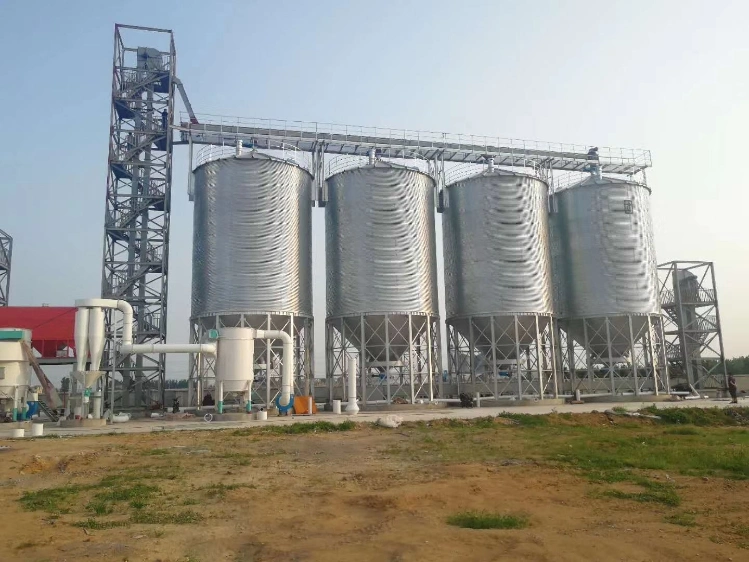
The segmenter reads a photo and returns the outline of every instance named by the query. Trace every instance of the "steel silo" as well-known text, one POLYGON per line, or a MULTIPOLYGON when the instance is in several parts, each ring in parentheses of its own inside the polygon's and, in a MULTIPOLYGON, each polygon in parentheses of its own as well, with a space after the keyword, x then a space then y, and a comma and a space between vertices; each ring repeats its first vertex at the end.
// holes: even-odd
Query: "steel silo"
MULTIPOLYGON (((199 340, 207 330, 239 327, 287 331, 295 338, 295 376, 297 384, 311 377, 312 311, 311 226, 312 178, 309 172, 293 162, 250 150, 245 154, 211 159, 197 167, 194 173, 194 221, 192 307, 193 337, 199 340)), ((280 351, 269 342, 256 342, 254 356, 258 395, 254 399, 265 403, 273 398, 280 375, 280 351)))
POLYGON ((650 205, 650 190, 647 186, 625 179, 592 176, 556 193, 552 217, 554 242, 554 271, 560 324, 568 336, 568 365, 574 365, 572 371, 581 367, 590 373, 587 388, 593 392, 601 389, 612 392, 650 390, 652 385, 645 380, 653 380, 651 370, 660 368, 662 336, 657 271, 650 205), (584 349, 585 358, 574 358, 572 347, 575 342, 584 349), (594 380, 593 372, 598 365, 599 375, 605 371, 608 378, 605 382, 594 380))
POLYGON ((432 178, 416 169, 372 159, 370 164, 346 169, 329 177, 326 211, 327 331, 328 376, 333 379, 343 374, 343 355, 355 353, 359 358, 360 387, 366 401, 390 401, 397 393, 411 400, 432 397, 432 377, 439 367, 439 331, 435 229, 435 192, 432 178))
POLYGON ((554 359, 552 273, 549 239, 548 206, 548 185, 534 176, 503 170, 492 169, 447 185, 447 205, 443 213, 446 305, 450 370, 462 382, 469 376, 476 392, 516 396, 556 394, 554 359))

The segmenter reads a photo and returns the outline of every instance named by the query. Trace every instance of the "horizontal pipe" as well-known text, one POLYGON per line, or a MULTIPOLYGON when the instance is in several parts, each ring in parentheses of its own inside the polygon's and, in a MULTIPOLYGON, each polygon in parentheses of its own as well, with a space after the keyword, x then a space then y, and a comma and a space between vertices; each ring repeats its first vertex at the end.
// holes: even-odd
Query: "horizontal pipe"
POLYGON ((210 355, 216 355, 217 347, 215 343, 192 344, 139 344, 123 343, 120 348, 120 351, 125 354, 153 354, 162 353, 166 354, 173 353, 202 353, 210 355))

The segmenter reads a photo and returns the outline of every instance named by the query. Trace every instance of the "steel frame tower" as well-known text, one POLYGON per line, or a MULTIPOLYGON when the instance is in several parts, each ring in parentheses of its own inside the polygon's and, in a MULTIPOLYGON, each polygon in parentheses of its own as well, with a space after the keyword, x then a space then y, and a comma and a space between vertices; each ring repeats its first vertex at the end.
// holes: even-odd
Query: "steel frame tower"
POLYGON ((661 305, 663 310, 666 351, 671 377, 681 379, 696 389, 715 388, 726 388, 727 375, 713 262, 675 261, 658 265, 661 305))
POLYGON ((9 300, 9 291, 11 272, 12 251, 13 241, 12 237, 2 230, 0 230, 0 306, 8 306, 9 300))
MULTIPOLYGON (((173 121, 176 65, 176 53, 171 30, 122 25, 116 24, 115 29, 105 223, 104 249, 102 275, 102 297, 127 300, 134 308, 134 343, 165 343, 166 337, 169 223, 172 173, 172 132, 170 128, 173 121), (136 33, 156 35, 168 41, 165 51, 150 47, 130 46, 123 41, 123 31, 127 35, 136 33)), ((158 355, 138 355, 134 361, 128 356, 118 357, 116 363, 123 380, 123 395, 118 407, 143 406, 148 402, 142 391, 156 383, 164 404, 165 356, 158 355)), ((107 318, 108 343, 116 327, 110 314, 107 318)))

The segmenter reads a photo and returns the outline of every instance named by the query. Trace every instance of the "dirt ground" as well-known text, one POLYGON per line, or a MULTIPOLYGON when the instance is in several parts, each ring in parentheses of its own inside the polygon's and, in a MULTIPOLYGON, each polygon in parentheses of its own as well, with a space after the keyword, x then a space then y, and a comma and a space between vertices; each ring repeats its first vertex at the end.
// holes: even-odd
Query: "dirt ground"
MULTIPOLYGON (((284 434, 234 430, 2 441, 0 453, 0 560, 51 561, 314 561, 583 561, 749 560, 749 543, 740 524, 749 525, 749 488, 746 480, 655 471, 647 472, 653 482, 673 483, 682 502, 677 507, 656 502, 622 499, 601 493, 626 493, 639 488, 630 482, 597 484, 577 468, 561 465, 545 453, 544 441, 555 431, 588 440, 587 434, 567 434, 561 419, 554 428, 520 428, 511 420, 497 420, 487 426, 458 428, 437 423, 407 425, 393 431, 361 425, 349 431, 284 434), (449 515, 468 510, 524 514, 530 522, 528 528, 476 530, 447 525, 449 515), (695 526, 670 523, 682 516, 696 520, 695 526)), ((607 419, 591 415, 581 422, 588 428, 607 430, 607 419)), ((632 430, 639 435, 662 430, 639 425, 632 430)))

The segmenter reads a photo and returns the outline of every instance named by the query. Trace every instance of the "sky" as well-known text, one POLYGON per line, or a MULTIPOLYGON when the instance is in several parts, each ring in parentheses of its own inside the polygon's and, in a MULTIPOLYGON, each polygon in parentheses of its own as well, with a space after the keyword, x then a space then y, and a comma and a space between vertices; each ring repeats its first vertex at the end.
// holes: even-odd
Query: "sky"
MULTIPOLYGON (((11 305, 71 305, 75 299, 99 295, 100 289, 114 23, 173 29, 177 50, 177 70, 197 113, 340 123, 486 135, 601 146, 650 149, 654 166, 646 174, 652 193, 657 260, 702 260, 715 262, 726 356, 749 355, 749 301, 745 293, 749 275, 748 188, 742 166, 749 152, 749 43, 747 2, 639 1, 407 1, 164 1, 0 0, 0 226, 14 237, 11 305)), ((191 279, 192 209, 186 194, 188 167, 186 147, 175 147, 172 201, 168 341, 187 342, 191 279)), ((313 210, 316 376, 323 375, 325 298, 323 210, 313 210)), ((186 365, 170 364, 169 378, 184 378, 186 365)))

